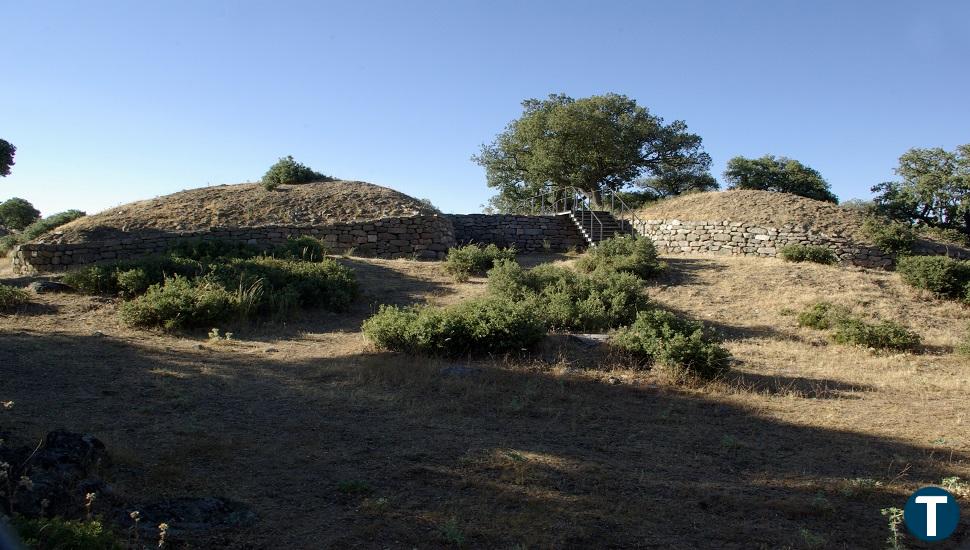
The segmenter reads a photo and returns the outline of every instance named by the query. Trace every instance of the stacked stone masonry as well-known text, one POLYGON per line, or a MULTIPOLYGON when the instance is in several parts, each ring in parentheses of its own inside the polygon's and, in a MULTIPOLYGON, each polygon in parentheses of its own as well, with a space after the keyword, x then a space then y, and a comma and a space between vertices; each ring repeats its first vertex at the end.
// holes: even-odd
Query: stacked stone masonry
POLYGON ((737 222, 720 221, 645 220, 635 223, 634 228, 637 233, 651 238, 661 253, 705 253, 769 257, 778 255, 782 247, 795 244, 824 246, 832 250, 843 263, 857 266, 889 268, 893 263, 893 255, 873 247, 857 243, 840 235, 815 233, 801 226, 788 225, 777 228, 737 222))
POLYGON ((163 252, 179 241, 192 240, 219 240, 233 242, 244 242, 265 250, 284 244, 287 239, 307 235, 321 239, 334 251, 352 250, 355 255, 393 258, 402 257, 426 259, 441 259, 455 243, 455 234, 451 223, 446 217, 433 215, 381 219, 369 222, 339 224, 317 227, 292 227, 270 226, 246 228, 212 228, 203 231, 171 232, 156 231, 124 234, 118 238, 99 241, 72 243, 29 243, 14 248, 13 263, 15 268, 24 273, 59 271, 77 265, 140 257, 163 252))
POLYGON ((454 227, 457 244, 479 243, 484 244, 495 244, 503 247, 514 246, 517 250, 527 252, 548 250, 561 252, 571 249, 580 249, 586 247, 586 241, 568 216, 549 215, 545 216, 467 214, 469 215, 447 215, 454 227))

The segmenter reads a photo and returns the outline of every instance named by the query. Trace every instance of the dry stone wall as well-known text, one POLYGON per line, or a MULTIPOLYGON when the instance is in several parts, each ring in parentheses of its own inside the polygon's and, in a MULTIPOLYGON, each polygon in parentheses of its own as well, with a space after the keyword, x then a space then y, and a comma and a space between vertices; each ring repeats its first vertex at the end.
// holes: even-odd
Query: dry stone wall
POLYGON ((14 248, 13 263, 15 268, 24 273, 58 271, 77 265, 145 256, 165 251, 180 240, 221 240, 233 242, 244 242, 265 250, 285 243, 288 238, 308 235, 321 239, 334 251, 353 250, 354 255, 384 257, 415 257, 423 259, 440 259, 455 242, 455 234, 451 222, 444 216, 430 215, 409 217, 387 218, 370 222, 338 224, 318 227, 293 227, 269 226, 246 228, 212 228, 202 231, 174 232, 118 232, 117 236, 106 239, 86 242, 58 243, 54 233, 54 242, 27 243, 14 248))
POLYGON ((517 250, 526 252, 548 250, 561 251, 584 248, 587 243, 569 217, 552 215, 536 216, 497 214, 492 215, 480 214, 468 214, 466 215, 447 215, 454 227, 457 244, 479 243, 484 244, 495 244, 503 247, 514 246, 517 250))
POLYGON ((857 243, 843 236, 816 233, 802 226, 788 225, 777 228, 739 222, 719 221, 646 220, 634 223, 634 228, 637 233, 651 238, 661 253, 706 253, 769 257, 778 255, 782 247, 795 244, 825 246, 829 248, 846 264, 868 267, 890 267, 894 260, 893 255, 877 248, 857 243))

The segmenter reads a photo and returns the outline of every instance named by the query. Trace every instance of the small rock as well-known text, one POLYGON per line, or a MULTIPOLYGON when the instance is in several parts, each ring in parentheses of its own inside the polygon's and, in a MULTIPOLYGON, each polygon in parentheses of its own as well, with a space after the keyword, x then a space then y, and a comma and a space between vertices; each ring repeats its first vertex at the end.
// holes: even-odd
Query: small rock
POLYGON ((607 380, 608 383, 613 385, 622 384, 622 380, 618 377, 614 376, 610 376, 607 380))
POLYGON ((278 353, 279 351, 278 349, 273 347, 269 347, 264 350, 264 353, 278 353))
POLYGON ((93 337, 99 337, 97 338, 103 337, 105 336, 103 332, 99 331, 94 331, 92 334, 93 337))
POLYGON ((206 349, 204 345, 200 344, 196 344, 195 349, 200 350, 204 350, 206 349))
POLYGON ((75 292, 75 289, 69 285, 62 283, 51 281, 36 281, 29 284, 28 288, 38 294, 47 293, 75 292))

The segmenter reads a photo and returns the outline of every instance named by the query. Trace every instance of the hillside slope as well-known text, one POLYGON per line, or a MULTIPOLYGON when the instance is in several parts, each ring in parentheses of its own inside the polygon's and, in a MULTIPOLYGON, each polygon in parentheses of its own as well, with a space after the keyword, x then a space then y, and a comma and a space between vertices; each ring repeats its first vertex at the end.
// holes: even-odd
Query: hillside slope
POLYGON ((278 225, 297 226, 316 226, 417 215, 429 209, 418 200, 389 188, 358 181, 334 181, 294 185, 284 185, 271 192, 256 183, 215 186, 188 190, 147 200, 130 203, 79 219, 42 238, 41 242, 72 242, 96 239, 118 233, 142 230, 193 231, 216 227, 253 227, 278 225))

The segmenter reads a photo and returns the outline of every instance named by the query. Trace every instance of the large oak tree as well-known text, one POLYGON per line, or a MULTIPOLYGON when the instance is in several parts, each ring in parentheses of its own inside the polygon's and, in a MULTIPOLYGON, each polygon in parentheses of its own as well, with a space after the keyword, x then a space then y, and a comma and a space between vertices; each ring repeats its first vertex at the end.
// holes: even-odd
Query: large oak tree
POLYGON ((616 93, 577 99, 561 95, 550 95, 547 100, 529 99, 523 102, 523 115, 511 122, 490 144, 483 145, 481 153, 472 159, 485 168, 488 186, 498 189, 499 193, 491 202, 500 212, 512 209, 515 203, 543 192, 575 187, 583 191, 596 204, 601 204, 603 192, 654 186, 658 194, 677 194, 689 190, 717 188, 717 184, 708 173, 711 159, 703 150, 700 136, 688 132, 684 121, 675 121, 668 124, 628 97, 616 93))
POLYGON ((837 203, 839 198, 831 192, 829 183, 815 170, 794 159, 767 155, 754 159, 738 156, 729 160, 723 177, 729 184, 729 189, 752 189, 790 193, 818 200, 837 203))

